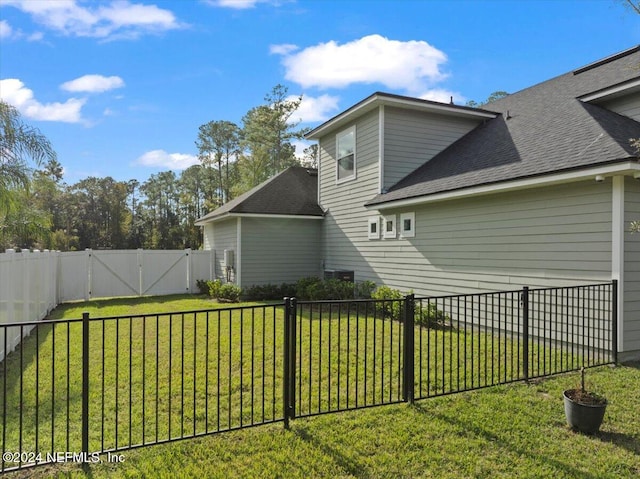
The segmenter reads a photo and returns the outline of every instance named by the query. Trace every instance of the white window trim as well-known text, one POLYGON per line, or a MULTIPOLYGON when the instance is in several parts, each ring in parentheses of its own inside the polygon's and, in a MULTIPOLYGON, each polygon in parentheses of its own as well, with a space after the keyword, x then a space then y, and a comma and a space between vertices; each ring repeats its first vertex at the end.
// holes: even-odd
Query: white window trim
POLYGON ((415 237, 415 212, 408 212, 400 214, 400 236, 403 238, 411 238, 415 237), (407 230, 404 229, 405 225, 405 220, 410 220, 411 224, 411 228, 407 230))
POLYGON ((380 220, 378 216, 374 217, 370 217, 368 220, 368 238, 371 239, 380 239, 380 220), (371 232, 371 227, 372 223, 376 225, 376 232, 374 233, 371 232))
POLYGON ((336 157, 335 161, 336 167, 336 184, 339 184, 355 180, 357 177, 357 152, 356 143, 357 145, 356 136, 356 126, 352 124, 352 126, 341 131, 336 134, 335 139, 335 153, 336 157), (353 174, 347 177, 343 178, 338 178, 338 173, 339 169, 338 164, 338 139, 346 134, 351 133, 349 132, 353 132, 354 141, 353 164, 353 174))
POLYGON ((383 237, 386 239, 394 239, 397 237, 396 228, 396 214, 393 215, 385 216, 383 220, 383 237), (390 231, 387 230, 387 222, 392 222, 392 230, 390 231))

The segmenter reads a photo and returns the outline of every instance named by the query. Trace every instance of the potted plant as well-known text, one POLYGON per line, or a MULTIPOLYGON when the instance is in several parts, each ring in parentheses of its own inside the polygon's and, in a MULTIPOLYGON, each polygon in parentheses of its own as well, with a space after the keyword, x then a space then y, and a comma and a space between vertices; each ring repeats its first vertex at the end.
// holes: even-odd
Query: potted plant
POLYGON ((566 390, 563 392, 565 413, 567 422, 572 429, 588 434, 596 433, 599 429, 604 417, 607 401, 604 397, 594 392, 585 390, 585 370, 583 366, 581 369, 581 381, 580 388, 566 390))

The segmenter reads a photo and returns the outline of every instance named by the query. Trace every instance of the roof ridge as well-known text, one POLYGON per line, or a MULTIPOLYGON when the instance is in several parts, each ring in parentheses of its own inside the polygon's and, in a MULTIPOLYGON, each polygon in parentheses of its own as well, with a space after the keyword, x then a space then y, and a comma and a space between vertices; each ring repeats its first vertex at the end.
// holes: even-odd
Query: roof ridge
POLYGON ((590 70, 606 64, 629 55, 636 52, 640 50, 640 45, 638 45, 625 50, 596 61, 577 69, 573 71, 573 74, 576 75, 590 70))

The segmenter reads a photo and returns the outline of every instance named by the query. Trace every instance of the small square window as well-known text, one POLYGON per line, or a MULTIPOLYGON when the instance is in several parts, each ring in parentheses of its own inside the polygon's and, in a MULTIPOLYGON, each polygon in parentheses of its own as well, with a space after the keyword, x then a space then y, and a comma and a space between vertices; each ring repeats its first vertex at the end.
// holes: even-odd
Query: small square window
POLYGON ((371 239, 378 239, 380 238, 380 234, 379 225, 380 222, 378 217, 373 217, 368 219, 368 238, 371 239))
POLYGON ((391 215, 393 216, 388 216, 384 217, 384 238, 396 238, 396 215, 391 215))
POLYGON ((400 219, 401 229, 400 233, 402 237, 406 238, 415 237, 415 213, 411 212, 409 213, 404 213, 400 215, 400 219))

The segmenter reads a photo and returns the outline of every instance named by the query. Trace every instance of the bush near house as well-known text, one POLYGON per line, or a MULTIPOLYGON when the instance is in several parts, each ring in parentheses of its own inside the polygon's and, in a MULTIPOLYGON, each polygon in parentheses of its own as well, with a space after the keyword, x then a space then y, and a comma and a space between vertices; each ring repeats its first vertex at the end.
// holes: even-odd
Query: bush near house
POLYGON ((252 301, 275 300, 279 300, 285 297, 294 297, 302 301, 332 300, 361 299, 370 299, 372 291, 375 289, 375 283, 368 281, 358 283, 346 282, 334 279, 324 280, 318 277, 306 277, 299 280, 295 283, 283 283, 279 285, 272 284, 260 285, 255 285, 243 290, 242 295, 243 300, 252 301))
POLYGON ((199 291, 199 294, 208 295, 209 295, 209 282, 208 280, 198 279, 197 281, 196 279, 196 284, 199 291))
POLYGON ((242 289, 236 285, 231 283, 223 283, 218 279, 214 280, 197 280, 196 282, 201 294, 206 294, 210 297, 222 302, 238 302, 242 293, 242 289))
MULTIPOLYGON (((371 280, 358 283, 347 282, 335 279, 324 280, 317 277, 307 277, 299 280, 294 284, 289 283, 258 285, 252 286, 244 290, 232 283, 223 283, 219 280, 197 280, 197 285, 201 293, 222 302, 238 302, 241 298, 246 301, 259 301, 280 300, 286 297, 294 297, 302 301, 342 300, 357 299, 376 299, 376 312, 382 317, 401 321, 403 312, 403 300, 408 293, 383 285, 378 287, 371 280)), ((424 306, 416 305, 415 323, 429 328, 442 327, 450 321, 450 317, 437 308, 435 304, 428 303, 424 306)))
MULTIPOLYGON (((385 318, 390 318, 396 320, 400 320, 404 311, 403 308, 404 303, 401 301, 408 294, 412 294, 412 290, 405 294, 398 289, 394 289, 384 285, 377 288, 371 295, 372 299, 379 300, 376 304, 376 311, 385 318)), ((450 317, 440 310, 438 310, 436 305, 428 302, 426 304, 421 302, 416 304, 415 309, 415 324, 424 326, 428 328, 439 328, 444 327, 446 323, 450 321, 450 317)))
POLYGON ((243 289, 242 295, 243 300, 250 301, 257 301, 280 300, 286 297, 294 297, 296 294, 296 284, 283 283, 279 285, 274 284, 256 285, 243 289))
POLYGON ((371 295, 372 299, 377 300, 376 305, 376 312, 384 318, 389 318, 397 320, 401 319, 402 309, 403 304, 400 300, 404 299, 405 295, 400 290, 391 288, 387 286, 383 285, 375 289, 371 295))

